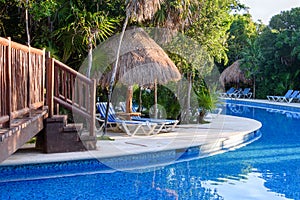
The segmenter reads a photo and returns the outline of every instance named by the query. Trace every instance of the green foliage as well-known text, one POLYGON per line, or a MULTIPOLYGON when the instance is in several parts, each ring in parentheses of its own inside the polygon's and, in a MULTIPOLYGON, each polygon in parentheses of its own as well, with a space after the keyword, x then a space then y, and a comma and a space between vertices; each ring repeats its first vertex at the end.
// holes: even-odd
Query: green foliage
MULTIPOLYGON (((162 85, 158 85, 157 91, 158 95, 158 102, 157 102, 160 106, 166 113, 164 114, 166 114, 165 118, 172 119, 177 119, 180 113, 180 105, 178 100, 174 93, 169 88, 162 85)), ((149 115, 150 109, 154 104, 154 90, 142 90, 142 104, 143 108, 146 108, 146 112, 145 114, 149 115)), ((137 102, 139 101, 139 89, 138 89, 134 91, 134 101, 137 102)))
POLYGON ((30 1, 30 7, 29 12, 32 16, 34 20, 38 21, 46 17, 49 17, 54 14, 56 9, 58 9, 59 4, 58 4, 56 0, 37 0, 35 1, 30 1))
POLYGON ((66 21, 61 28, 56 31, 55 35, 58 41, 64 46, 62 60, 63 62, 67 62, 71 55, 76 53, 81 55, 85 55, 88 49, 89 39, 96 46, 97 41, 103 41, 112 34, 115 27, 115 23, 117 23, 117 20, 109 17, 107 13, 103 11, 99 11, 89 10, 87 6, 80 3, 72 3, 69 5, 72 11, 66 14, 66 21))
MULTIPOLYGON (((161 27, 173 28, 181 33, 165 49, 183 74, 192 74, 194 80, 197 76, 197 72, 201 71, 203 76, 210 73, 213 65, 212 59, 225 66, 228 59, 230 64, 237 59, 242 59, 242 66, 248 76, 255 76, 257 83, 257 97, 262 98, 269 94, 283 94, 288 88, 299 89, 300 75, 300 8, 294 8, 289 11, 285 11, 277 15, 273 16, 268 27, 253 23, 249 14, 232 14, 236 10, 241 10, 245 8, 236 0, 169 0, 160 2, 160 9, 155 13, 154 19, 139 23, 131 21, 131 25, 135 23, 140 26, 161 27)), ((24 11, 28 8, 30 19, 30 32, 32 40, 32 46, 49 50, 53 56, 72 66, 76 69, 80 66, 87 53, 87 44, 91 35, 95 34, 96 38, 92 41, 95 46, 112 34, 119 31, 121 27, 121 23, 125 18, 125 1, 121 0, 86 1, 76 0, 67 1, 61 0, 29 0, 27 5, 26 1, 12 0, 0 0, 0 36, 5 37, 10 37, 15 41, 25 44, 26 38, 24 11)), ((94 60, 100 61, 104 59, 100 56, 94 60)), ((135 4, 143 1, 134 0, 135 4)), ((194 83, 194 89, 199 86, 194 83)), ((97 69, 94 64, 93 69, 97 69)))
POLYGON ((210 73, 214 65, 213 59, 205 49, 195 40, 186 36, 183 34, 178 34, 177 36, 173 38, 171 42, 165 45, 163 45, 163 47, 169 54, 171 58, 182 73, 192 73, 194 77, 194 75, 199 72, 204 76, 210 73))
POLYGON ((16 1, 1 1, 0 4, 0 33, 1 37, 11 37, 14 41, 22 43, 27 40, 26 39, 25 26, 25 21, 21 22, 21 10, 23 9, 20 9, 17 3, 19 3, 16 1))
POLYGON ((208 87, 203 79, 199 77, 194 83, 193 86, 193 90, 196 95, 198 104, 199 105, 195 108, 200 109, 200 110, 198 118, 198 122, 203 123, 205 123, 204 118, 204 117, 208 111, 211 111, 217 108, 217 106, 220 102, 218 97, 217 95, 216 88, 208 88, 208 87))
POLYGON ((35 144, 36 142, 36 137, 31 138, 29 141, 25 142, 28 144, 35 144))
POLYGON ((229 35, 228 42, 228 54, 229 64, 231 64, 237 60, 243 58, 243 55, 240 53, 249 48, 249 40, 251 40, 255 39, 258 35, 257 26, 252 20, 250 15, 249 14, 239 15, 241 14, 236 14, 235 16, 234 14, 234 19, 228 31, 229 35))
POLYGON ((218 98, 217 93, 215 88, 208 88, 203 78, 202 80, 201 78, 194 82, 193 89, 197 97, 199 107, 206 112, 207 111, 211 111, 215 109, 216 109, 218 103, 220 103, 219 99, 218 98))
POLYGON ((226 63, 228 62, 227 53, 226 55, 227 47, 226 43, 228 36, 227 30, 228 32, 232 20, 232 16, 230 15, 231 5, 236 2, 232 0, 217 1, 219 0, 201 1, 201 6, 198 11, 199 12, 199 16, 198 20, 193 22, 186 32, 188 36, 196 40, 202 47, 206 51, 219 63, 223 61, 226 63))
POLYGON ((104 140, 113 141, 116 140, 110 137, 105 135, 100 135, 102 136, 97 136, 97 140, 104 140))
POLYGON ((285 11, 272 17, 269 26, 264 29, 258 38, 258 44, 260 45, 261 53, 265 60, 261 61, 259 65, 260 69, 260 73, 257 77, 258 92, 257 96, 265 99, 266 95, 273 94, 282 95, 289 89, 300 89, 299 87, 300 75, 299 77, 300 63, 299 54, 300 42, 299 38, 300 34, 300 22, 299 24, 300 16, 300 8, 294 8, 289 11, 285 11), (263 88, 268 87, 267 91, 263 88))
POLYGON ((31 45, 38 48, 45 48, 51 52, 52 56, 57 58, 76 69, 79 67, 82 61, 86 57, 87 49, 86 43, 90 33, 95 33, 94 46, 101 40, 103 40, 113 33, 119 25, 119 20, 123 18, 122 15, 124 12, 124 2, 120 0, 109 0, 84 2, 79 0, 66 1, 62 0, 29 0, 27 5, 26 0, 22 1, 17 0, 7 1, 0 1, 0 35, 4 37, 10 37, 15 41, 23 43, 27 40, 25 29, 25 9, 27 8, 29 12, 30 24, 31 45))
POLYGON ((258 74, 260 69, 259 68, 259 64, 264 61, 264 57, 263 56, 259 45, 257 40, 251 40, 249 39, 246 41, 247 43, 248 48, 243 49, 243 50, 241 53, 242 58, 241 61, 241 69, 245 71, 246 78, 250 78, 258 74))
POLYGON ((244 48, 241 53, 242 59, 240 59, 240 66, 241 70, 243 70, 246 77, 246 78, 251 79, 252 79, 253 87, 253 98, 257 97, 256 96, 256 77, 260 71, 260 65, 264 60, 264 58, 257 40, 252 39, 248 39, 246 40, 248 48, 244 48))

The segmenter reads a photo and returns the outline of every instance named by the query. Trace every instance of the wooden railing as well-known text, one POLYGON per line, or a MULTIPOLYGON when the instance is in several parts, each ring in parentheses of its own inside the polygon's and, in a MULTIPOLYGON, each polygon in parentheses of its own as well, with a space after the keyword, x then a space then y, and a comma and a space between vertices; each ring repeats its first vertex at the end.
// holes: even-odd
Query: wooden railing
POLYGON ((64 107, 70 110, 74 113, 77 113, 85 118, 89 127, 90 136, 95 136, 95 107, 96 85, 96 81, 88 78, 67 66, 59 61, 54 59, 47 55, 47 92, 48 90, 47 96, 49 111, 50 118, 55 113, 57 113, 56 108, 56 104, 62 105, 64 107))
POLYGON ((30 114, 32 110, 40 108, 46 104, 48 107, 48 116, 51 117, 54 115, 54 108, 56 104, 59 104, 75 113, 77 113, 84 117, 88 123, 91 136, 95 136, 95 109, 96 81, 88 78, 60 62, 45 54, 45 50, 38 49, 19 44, 10 40, 10 38, 6 39, 0 37, 0 128, 10 128, 12 120, 16 118, 21 117, 26 114, 30 114), (45 77, 47 81, 47 87, 45 87, 45 77), (45 93, 46 95, 46 103, 45 100, 45 93))
POLYGON ((45 65, 45 51, 19 44, 10 40, 10 38, 6 39, 0 37, 0 126, 6 128, 10 128, 12 119, 16 118, 29 113, 32 109, 36 109, 44 105, 44 83, 45 75, 44 77, 45 65))

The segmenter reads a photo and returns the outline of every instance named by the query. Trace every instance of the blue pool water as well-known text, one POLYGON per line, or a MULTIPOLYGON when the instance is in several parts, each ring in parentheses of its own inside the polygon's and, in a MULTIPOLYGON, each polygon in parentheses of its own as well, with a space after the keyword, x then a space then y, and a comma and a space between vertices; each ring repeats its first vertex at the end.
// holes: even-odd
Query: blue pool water
POLYGON ((227 114, 252 118, 262 122, 262 137, 253 143, 237 150, 205 158, 176 163, 166 166, 140 170, 134 170, 134 173, 117 171, 112 170, 95 160, 90 160, 79 162, 54 163, 50 165, 40 165, 16 167, 0 167, 0 199, 142 199, 196 199, 212 200, 217 199, 235 200, 252 199, 266 200, 281 199, 300 199, 300 112, 284 111, 272 108, 262 108, 233 104, 228 104, 223 109, 227 114))

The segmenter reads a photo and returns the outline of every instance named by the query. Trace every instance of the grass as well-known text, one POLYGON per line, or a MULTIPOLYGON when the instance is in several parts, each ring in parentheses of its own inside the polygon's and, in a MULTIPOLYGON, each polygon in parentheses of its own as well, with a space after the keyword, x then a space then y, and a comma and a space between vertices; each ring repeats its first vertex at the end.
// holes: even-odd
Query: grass
POLYGON ((111 138, 108 136, 103 135, 101 136, 97 136, 97 140, 106 140, 113 141, 116 139, 111 138))

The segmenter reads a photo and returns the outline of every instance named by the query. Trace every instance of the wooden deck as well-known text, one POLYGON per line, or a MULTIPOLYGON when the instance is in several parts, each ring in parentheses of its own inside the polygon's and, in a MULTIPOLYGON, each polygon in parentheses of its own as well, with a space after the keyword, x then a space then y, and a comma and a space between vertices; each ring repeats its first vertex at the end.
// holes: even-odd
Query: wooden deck
POLYGON ((42 108, 44 109, 39 109, 34 111, 29 115, 14 119, 11 123, 11 127, 9 128, 1 128, 0 131, 0 150, 1 148, 0 157, 0 162, 1 162, 7 158, 7 157, 15 152, 20 148, 28 141, 38 133, 43 130, 44 126, 44 119, 48 117, 48 112, 47 108, 42 108))
POLYGON ((89 133, 91 137, 95 137, 95 133, 94 129, 95 125, 95 106, 96 82, 86 77, 60 62, 50 57, 50 55, 43 50, 30 47, 17 43, 5 38, 0 38, 0 153, 0 163, 4 160, 33 137, 40 133, 44 128, 45 119, 52 116, 59 114, 59 105, 73 112, 79 113, 89 124, 85 125, 89 128, 89 133))

